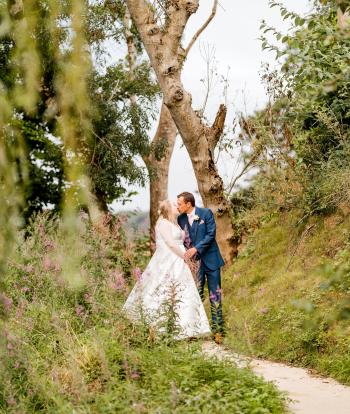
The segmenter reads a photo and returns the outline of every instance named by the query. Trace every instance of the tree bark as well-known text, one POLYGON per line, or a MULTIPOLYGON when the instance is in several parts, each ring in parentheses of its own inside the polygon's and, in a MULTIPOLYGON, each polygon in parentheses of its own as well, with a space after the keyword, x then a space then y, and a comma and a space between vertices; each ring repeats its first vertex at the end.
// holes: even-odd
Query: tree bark
POLYGON ((108 213, 108 206, 106 200, 106 195, 97 188, 96 187, 94 194, 95 192, 95 201, 98 208, 101 213, 104 214, 108 213))
POLYGON ((150 180, 150 227, 151 249, 152 253, 155 249, 155 225, 159 215, 158 211, 160 202, 168 198, 168 184, 169 166, 176 139, 177 129, 169 111, 166 106, 162 104, 161 112, 157 130, 152 141, 152 146, 156 146, 160 143, 164 144, 166 147, 160 159, 157 159, 155 151, 151 151, 149 155, 142 157, 147 167, 150 180))
POLYGON ((186 51, 181 45, 181 39, 189 17, 197 11, 200 0, 174 0, 166 4, 166 22, 162 27, 157 24, 156 16, 150 3, 145 0, 127 0, 127 4, 132 17, 139 32, 163 93, 164 101, 169 110, 181 136, 191 159, 198 185, 199 190, 205 206, 209 208, 214 212, 217 223, 217 239, 226 262, 230 262, 237 252, 237 244, 233 236, 233 226, 229 206, 224 194, 224 186, 214 161, 214 150, 223 132, 227 108, 220 104, 214 123, 210 126, 205 123, 203 119, 192 107, 192 99, 190 94, 185 90, 181 81, 181 72, 186 55, 186 51))
MULTIPOLYGON (((166 106, 162 103, 160 115, 157 130, 150 144, 150 154, 142 156, 144 162, 148 171, 150 186, 150 211, 149 215, 150 219, 150 247, 152 254, 155 249, 155 225, 159 216, 158 211, 160 202, 168 198, 168 184, 169 166, 176 139, 177 129, 175 124, 166 106), (164 150, 161 157, 158 159, 154 150, 158 145, 164 145, 164 150)), ((127 56, 129 68, 130 81, 135 79, 135 74, 137 54, 134 36, 131 30, 131 17, 128 9, 126 8, 123 21, 124 33, 128 52, 127 56)), ((130 99, 131 105, 137 105, 137 100, 135 95, 131 95, 130 99)))

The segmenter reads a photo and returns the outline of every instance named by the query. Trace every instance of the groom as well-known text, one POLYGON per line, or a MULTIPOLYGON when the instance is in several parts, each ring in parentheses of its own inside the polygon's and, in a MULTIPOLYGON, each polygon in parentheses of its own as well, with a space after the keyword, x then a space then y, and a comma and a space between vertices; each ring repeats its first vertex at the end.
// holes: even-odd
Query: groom
POLYGON ((177 196, 177 208, 180 214, 178 217, 178 223, 183 230, 187 231, 191 241, 190 246, 185 254, 185 260, 194 259, 201 261, 198 277, 199 279, 198 288, 202 301, 204 298, 204 289, 206 278, 208 283, 209 296, 211 305, 212 328, 215 340, 220 341, 220 336, 222 336, 224 327, 223 325, 221 295, 221 282, 220 269, 224 264, 218 245, 215 239, 216 231, 215 219, 211 210, 206 208, 199 208, 195 206, 195 200, 193 194, 188 192, 183 192, 177 196))

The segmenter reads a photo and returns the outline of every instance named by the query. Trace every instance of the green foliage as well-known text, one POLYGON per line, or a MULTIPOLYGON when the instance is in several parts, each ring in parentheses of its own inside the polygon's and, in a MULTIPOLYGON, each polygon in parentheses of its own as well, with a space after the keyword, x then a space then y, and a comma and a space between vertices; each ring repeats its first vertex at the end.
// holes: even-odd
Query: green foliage
POLYGON ((308 15, 302 16, 287 10, 282 4, 272 1, 270 6, 279 8, 283 19, 289 20, 291 27, 287 34, 278 33, 274 28, 262 24, 262 46, 275 52, 281 63, 279 70, 271 71, 266 65, 261 73, 269 98, 269 102, 265 109, 248 118, 241 117, 241 138, 243 145, 248 145, 246 156, 246 165, 257 166, 260 172, 252 181, 252 191, 257 202, 265 203, 267 211, 294 208, 300 209, 300 219, 305 220, 313 214, 328 214, 349 200, 348 180, 350 159, 349 144, 350 129, 349 83, 350 75, 348 61, 350 46, 348 37, 339 25, 339 16, 334 5, 317 3, 308 15), (268 33, 273 33, 277 43, 273 45, 267 38, 268 33))
MULTIPOLYGON (((27 413, 44 412, 69 413, 73 412, 134 413, 220 413, 286 413, 283 399, 271 383, 267 384, 247 370, 238 369, 230 363, 205 358, 200 351, 201 342, 169 341, 167 336, 161 336, 144 325, 132 325, 123 314, 121 308, 134 281, 127 282, 127 273, 132 274, 133 260, 118 218, 106 217, 100 223, 92 225, 82 213, 79 240, 80 258, 79 267, 86 283, 74 289, 62 276, 62 265, 66 258, 61 256, 61 245, 65 243, 65 233, 61 222, 46 215, 39 215, 32 221, 25 239, 23 234, 6 275, 3 308, 6 318, 2 320, 1 327, 4 350, 0 355, 0 411, 10 413, 22 411, 27 413)), ((170 318, 169 330, 174 318, 170 318)))
MULTIPOLYGON (((2 5, 1 14, 4 29, 0 39, 0 80, 4 94, 8 99, 8 123, 13 125, 7 135, 16 135, 19 143, 23 142, 23 165, 19 166, 22 186, 25 194, 21 209, 27 221, 32 214, 48 205, 57 211, 61 210, 64 190, 73 186, 74 174, 66 174, 76 161, 87 165, 86 171, 91 181, 90 190, 94 193, 102 210, 107 210, 107 204, 118 198, 127 198, 125 186, 133 183, 144 184, 146 171, 135 162, 135 156, 149 152, 147 132, 154 114, 154 105, 159 89, 153 79, 149 65, 142 61, 137 66, 135 79, 130 79, 125 62, 121 61, 109 66, 99 67, 99 61, 107 57, 105 41, 112 37, 119 48, 124 40, 122 36, 121 21, 125 6, 121 3, 97 2, 87 10, 87 19, 74 20, 74 14, 79 8, 79 4, 52 0, 32 2, 27 8, 28 13, 23 14, 20 4, 8 12, 6 2, 2 5), (87 40, 91 49, 97 52, 92 74, 91 58, 86 54, 87 40), (133 94, 141 104, 137 108, 130 105, 129 100, 133 94), (65 156, 71 151, 77 154, 79 148, 79 156, 74 160, 65 156), (78 31, 78 37, 70 38, 71 31, 78 31), (31 13, 31 7, 35 7, 35 12, 31 13), (23 59, 27 52, 29 59, 23 59)), ((85 197, 80 197, 80 205, 86 204, 85 197)))
POLYGON ((314 217, 307 227, 294 225, 299 212, 294 210, 275 214, 267 220, 262 218, 257 205, 253 210, 259 220, 259 227, 250 233, 245 241, 238 258, 232 267, 224 276, 224 311, 227 315, 228 341, 236 350, 243 353, 312 368, 325 375, 329 375, 345 383, 350 383, 349 329, 350 325, 348 296, 349 282, 349 247, 348 240, 349 216, 340 212, 327 218, 314 217))
POLYGON ((107 203, 111 203, 115 198, 127 199, 126 186, 132 184, 144 185, 147 171, 135 161, 136 156, 150 153, 148 132, 150 128, 150 121, 155 119, 155 102, 159 95, 159 89, 150 66, 143 58, 143 49, 138 34, 133 26, 131 30, 134 36, 137 58, 133 74, 130 75, 127 59, 119 60, 110 65, 106 65, 106 60, 110 57, 107 50, 112 47, 120 49, 125 47, 126 43, 123 22, 125 11, 125 3, 120 1, 113 2, 97 1, 89 7, 87 23, 89 43, 95 53, 95 69, 91 83, 91 91, 92 99, 95 104, 95 114, 93 122, 92 140, 88 162, 89 177, 93 177, 92 184, 92 189, 101 207, 107 211, 107 203), (134 100, 138 105, 133 105, 134 100))
POLYGON ((148 233, 149 232, 141 234, 137 234, 134 236, 133 243, 132 241, 134 251, 136 256, 137 265, 142 268, 145 268, 149 261, 151 257, 150 254, 150 237, 148 233))
POLYGON ((279 3, 271 2, 271 6, 280 8, 282 18, 291 20, 291 30, 286 36, 263 24, 263 47, 275 51, 282 63, 280 69, 274 71, 264 68, 262 75, 270 100, 265 109, 248 118, 241 118, 242 142, 249 146, 245 161, 259 168, 259 172, 252 180, 250 189, 239 192, 232 200, 235 212, 235 220, 240 225, 242 244, 238 258, 226 281, 226 300, 230 305, 229 319, 231 344, 242 352, 313 368, 346 383, 350 383, 349 344, 348 256, 349 196, 348 184, 349 174, 349 68, 346 63, 350 52, 348 36, 341 26, 333 4, 317 4, 311 13, 302 17, 290 12, 279 3), (271 31, 280 45, 271 45, 266 37, 271 31))
POLYGON ((350 121, 349 96, 349 69, 346 63, 350 50, 349 42, 341 34, 337 25, 337 18, 334 12, 326 8, 321 12, 309 16, 305 22, 305 26, 295 32, 284 40, 285 48, 282 55, 287 59, 282 67, 288 88, 293 91, 292 105, 288 108, 297 130, 301 131, 300 139, 296 140, 295 147, 299 162, 303 162, 308 168, 329 158, 334 151, 343 149, 347 139, 350 121))
POLYGON ((91 84, 91 96, 95 106, 95 112, 92 122, 92 137, 89 150, 88 170, 89 176, 93 177, 92 184, 92 189, 104 210, 107 210, 107 203, 111 203, 114 199, 126 197, 126 184, 136 183, 143 185, 145 181, 145 170, 135 162, 135 156, 148 152, 148 132, 150 125, 150 118, 153 114, 153 104, 158 92, 158 87, 152 81, 149 67, 143 64, 139 66, 137 70, 138 76, 136 81, 130 81, 124 64, 120 62, 119 64, 107 68, 104 74, 95 72, 91 84), (135 94, 143 105, 131 106, 129 102, 130 96, 135 94))
POLYGON ((44 127, 29 121, 22 120, 18 122, 21 133, 24 138, 26 146, 28 163, 28 183, 25 188, 25 206, 23 214, 26 221, 36 212, 42 211, 46 207, 53 206, 58 210, 62 199, 64 180, 63 162, 62 145, 52 141, 44 127))

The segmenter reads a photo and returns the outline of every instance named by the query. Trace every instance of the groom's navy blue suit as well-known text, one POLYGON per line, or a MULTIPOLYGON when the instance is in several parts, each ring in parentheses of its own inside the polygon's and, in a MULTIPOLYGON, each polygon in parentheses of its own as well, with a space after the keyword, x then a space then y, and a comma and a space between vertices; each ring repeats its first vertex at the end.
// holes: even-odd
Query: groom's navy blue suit
POLYGON ((183 230, 187 229, 191 240, 192 246, 196 248, 198 253, 197 255, 201 262, 199 273, 199 280, 198 287, 201 298, 204 299, 204 291, 205 281, 207 278, 208 284, 209 296, 211 304, 212 325, 213 331, 221 331, 223 327, 221 295, 221 281, 220 268, 224 265, 224 261, 222 257, 217 243, 215 239, 216 233, 216 226, 214 216, 211 209, 195 207, 195 214, 199 219, 193 221, 192 227, 189 223, 187 214, 184 213, 178 216, 178 223, 183 230))

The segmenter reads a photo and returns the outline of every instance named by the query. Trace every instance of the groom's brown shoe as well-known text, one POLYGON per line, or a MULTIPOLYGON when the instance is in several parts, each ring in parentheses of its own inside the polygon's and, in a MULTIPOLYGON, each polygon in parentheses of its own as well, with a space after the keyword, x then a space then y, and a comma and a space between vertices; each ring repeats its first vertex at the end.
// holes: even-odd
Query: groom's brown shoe
POLYGON ((221 345, 223 342, 223 334, 220 332, 215 332, 213 336, 213 340, 214 340, 216 344, 221 345))

